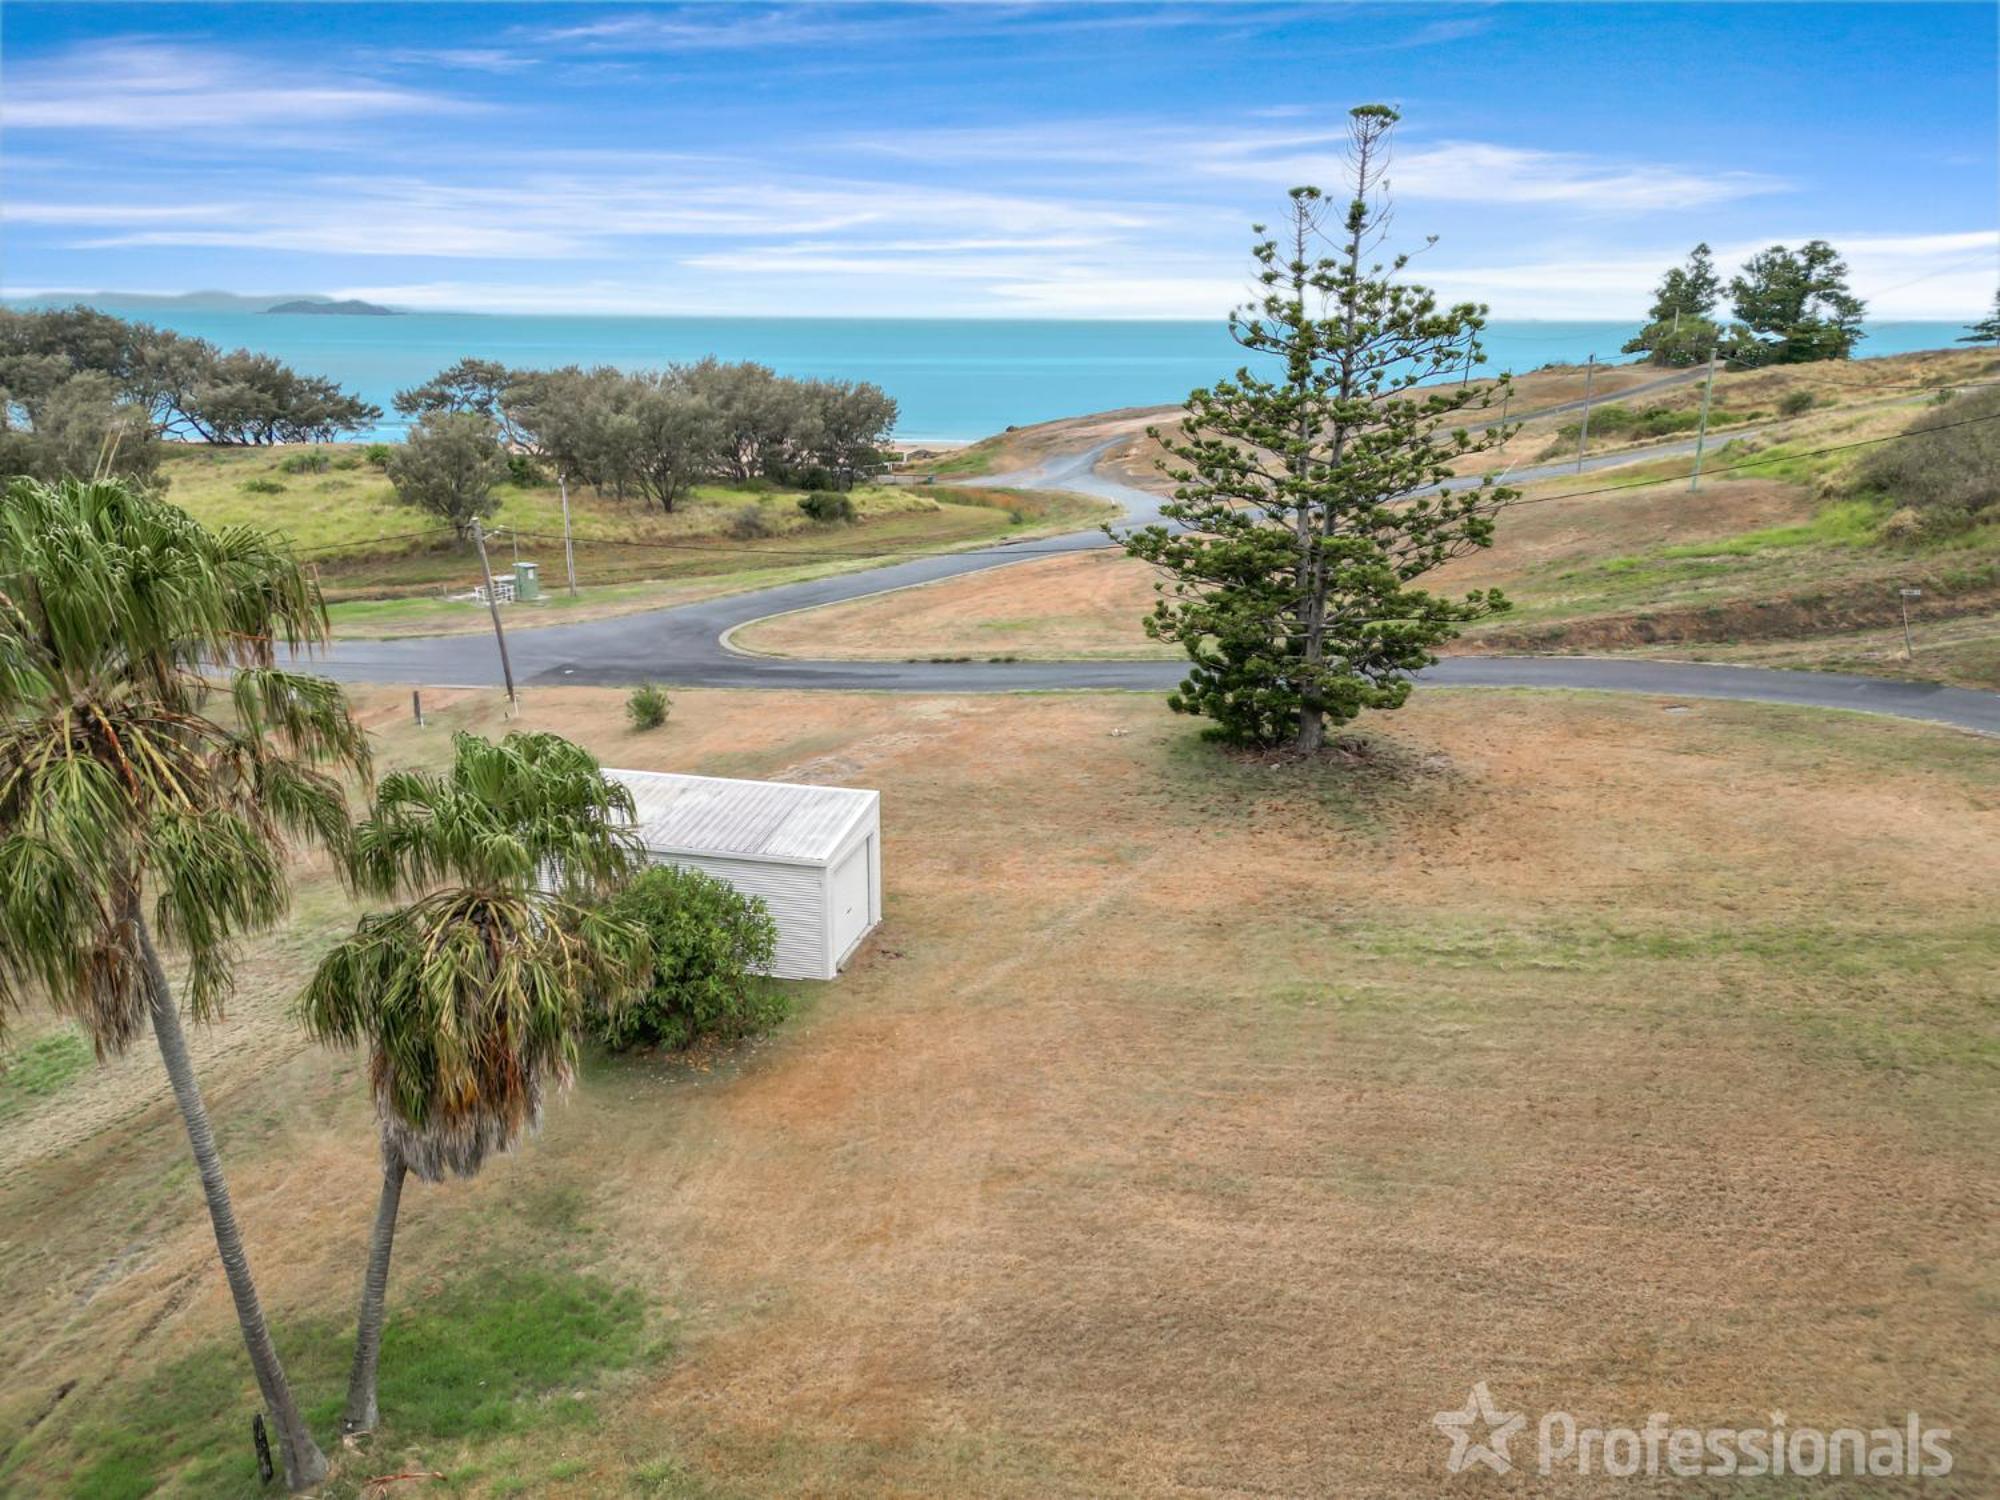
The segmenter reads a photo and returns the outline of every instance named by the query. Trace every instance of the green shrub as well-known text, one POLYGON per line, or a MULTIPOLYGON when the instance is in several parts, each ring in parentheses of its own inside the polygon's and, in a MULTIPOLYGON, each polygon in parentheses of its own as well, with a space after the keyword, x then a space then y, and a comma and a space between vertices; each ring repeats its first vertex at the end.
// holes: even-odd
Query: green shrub
POLYGON ((246 492, 261 494, 284 493, 287 487, 280 481, 266 477, 256 477, 242 482, 240 488, 246 492))
POLYGON ((765 537, 774 533, 771 519, 761 505, 752 504, 741 507, 732 517, 728 527, 729 534, 737 540, 751 540, 765 537))
POLYGON ((1943 535, 2000 520, 2000 389, 1988 389, 1964 395, 1947 409, 1918 415, 1905 429, 1903 436, 1875 447, 1854 467, 1850 493, 1890 501, 1895 507, 1913 509, 1921 516, 1923 535, 1943 535))
POLYGON ((857 513, 852 498, 844 493, 828 490, 815 490, 803 496, 798 502, 800 510, 815 523, 829 524, 855 521, 857 513))
POLYGON ((509 453, 506 462, 510 482, 525 488, 538 486, 546 481, 543 471, 530 455, 523 453, 509 453))
POLYGON ((332 461, 331 469, 349 471, 358 469, 364 466, 365 461, 363 456, 349 452, 341 455, 332 461))
POLYGON ((643 684, 631 693, 626 704, 628 718, 635 730, 646 731, 661 727, 667 720, 671 707, 671 697, 663 690, 652 684, 643 684))
POLYGON ((652 980, 647 992, 615 1010, 601 1006, 593 1013, 593 1031, 607 1046, 618 1049, 649 1045, 683 1049, 704 1038, 730 1040, 764 1030, 783 1018, 789 1008, 783 994, 757 973, 771 965, 777 929, 763 901, 698 871, 658 865, 636 878, 610 905, 613 914, 642 926, 650 937, 653 956, 652 980))
MULTIPOLYGON (((1694 431, 1701 424, 1699 407, 1676 409, 1657 405, 1639 411, 1614 402, 1591 410, 1588 429, 1592 439, 1622 437, 1638 441, 1694 431)), ((1733 411, 1717 408, 1710 411, 1709 424, 1711 428, 1754 419, 1759 413, 1733 411)), ((1581 419, 1560 427, 1558 436, 1573 445, 1581 431, 1581 419)))
POLYGON ((1796 417, 1814 408, 1817 403, 1817 397, 1809 390, 1800 389, 1787 393, 1778 403, 1778 411, 1781 416, 1796 417))
POLYGON ((386 467, 394 451, 394 446, 386 443, 376 442, 367 445, 363 451, 363 457, 368 464, 380 468, 386 467))
POLYGON ((331 458, 317 447, 307 452, 288 455, 281 459, 277 466, 280 471, 287 474, 316 473, 326 472, 331 466, 331 458))

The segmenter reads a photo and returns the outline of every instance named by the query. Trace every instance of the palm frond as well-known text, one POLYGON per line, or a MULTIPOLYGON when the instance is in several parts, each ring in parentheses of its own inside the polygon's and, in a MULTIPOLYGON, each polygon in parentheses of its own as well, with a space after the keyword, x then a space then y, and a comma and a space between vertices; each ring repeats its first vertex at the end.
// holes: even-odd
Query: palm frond
POLYGON ((0 900, 0 1011, 34 988, 90 1026, 101 1050, 121 1048, 143 1022, 135 928, 147 891, 162 935, 186 953, 195 1012, 206 1012, 226 991, 232 941, 284 912, 284 836, 312 838, 346 854, 350 831, 341 773, 368 774, 367 742, 335 684, 274 666, 278 644, 303 649, 325 639, 325 610, 312 576, 267 536, 240 528, 211 533, 173 505, 115 482, 13 482, 0 509, 0 843, 11 878, 0 900), (233 724, 207 716, 208 672, 235 667, 233 724), (38 919, 26 907, 36 899, 48 908, 38 919))

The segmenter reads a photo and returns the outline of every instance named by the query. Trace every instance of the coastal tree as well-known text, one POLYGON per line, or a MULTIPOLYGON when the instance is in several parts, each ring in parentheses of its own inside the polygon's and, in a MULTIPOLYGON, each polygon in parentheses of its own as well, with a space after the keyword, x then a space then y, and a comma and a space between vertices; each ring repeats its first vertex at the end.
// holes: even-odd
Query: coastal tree
POLYGON ((1708 244, 1700 243, 1692 250, 1685 266, 1669 268, 1658 286, 1645 328, 1621 348, 1623 353, 1647 353, 1651 364, 1674 367, 1692 366, 1708 359, 1716 344, 1718 331, 1712 315, 1722 288, 1708 244))
POLYGON ((400 501, 426 510, 452 526, 459 538, 470 537, 474 520, 490 516, 497 507, 490 492, 506 473, 506 461, 498 443, 498 429, 491 419, 475 412, 436 412, 425 414, 390 456, 385 469, 400 501))
POLYGON ((317 1039, 367 1048, 383 1176, 362 1290, 342 1432, 372 1431, 378 1419, 377 1379, 389 1272, 402 1189, 408 1172, 427 1182, 474 1177, 491 1157, 512 1150, 539 1122, 544 1099, 571 1080, 586 1002, 615 1009, 649 970, 645 929, 605 909, 634 866, 630 795, 583 749, 551 733, 516 733, 497 743, 458 734, 448 771, 400 771, 383 778, 372 815, 356 827, 351 871, 358 887, 379 896, 410 896, 409 904, 368 916, 318 964, 298 1003, 304 1024, 317 1039))
POLYGON ((341 389, 333 380, 301 374, 273 357, 241 349, 227 355, 209 342, 80 306, 0 313, 0 387, 28 406, 77 374, 94 373, 110 377, 123 399, 147 410, 158 434, 228 446, 327 440, 366 427, 381 416, 380 408, 341 389))
POLYGON ((396 393, 392 400, 395 411, 413 420, 433 412, 473 412, 496 422, 504 442, 511 448, 522 441, 507 407, 507 391, 517 380, 517 373, 498 361, 465 357, 422 384, 396 393))
POLYGON ((672 369, 630 377, 626 392, 626 414, 631 421, 630 469, 641 494, 658 503, 663 511, 671 514, 688 490, 716 473, 723 456, 724 430, 719 414, 691 388, 682 370, 672 369))
POLYGON ((1969 325, 1967 332, 1955 342, 1973 344, 2000 344, 2000 292, 1996 292, 1992 311, 1987 317, 1969 325))
POLYGON ((210 532, 178 509, 119 482, 12 483, 0 508, 0 1016, 36 992, 88 1030, 100 1057, 124 1052, 149 1023, 187 1133, 241 1332, 291 1488, 306 1489, 325 1475, 325 1461, 306 1427, 270 1335, 183 1030, 182 1006, 198 1021, 216 1021, 231 987, 235 940, 276 921, 287 908, 292 842, 306 838, 345 856, 350 831, 341 776, 368 774, 367 740, 335 683, 279 665, 280 649, 305 650, 327 639, 326 613, 315 579, 264 532, 243 526, 210 532), (161 949, 178 952, 188 978, 177 996, 161 949))
POLYGON ((814 381, 807 387, 814 420, 810 440, 810 454, 816 466, 823 468, 840 489, 850 488, 856 476, 877 469, 899 412, 896 401, 872 382, 814 381))
POLYGON ((1230 330, 1241 347, 1280 364, 1272 379, 1248 369, 1190 395, 1178 430, 1161 435, 1176 490, 1161 512, 1170 521, 1124 534, 1125 549, 1166 573, 1146 629, 1153 638, 1181 643, 1193 664, 1169 707, 1210 718, 1215 735, 1234 744, 1318 750, 1329 725, 1406 702, 1412 673, 1461 625, 1507 607, 1496 590, 1445 598, 1414 586, 1449 558, 1492 543, 1494 510, 1515 494, 1489 477, 1454 481, 1454 463, 1502 442, 1503 428, 1454 426, 1455 413, 1491 404, 1508 379, 1476 386, 1445 378, 1483 360, 1478 341, 1486 310, 1475 304, 1439 305, 1431 291, 1401 280, 1407 254, 1383 264, 1366 261, 1386 229, 1389 207, 1382 192, 1396 110, 1369 104, 1350 111, 1350 194, 1333 239, 1320 190, 1296 187, 1282 235, 1266 235, 1253 248, 1262 298, 1231 313, 1230 330))
POLYGON ((1849 290, 1846 264, 1828 242, 1814 239, 1795 251, 1778 244, 1752 257, 1729 283, 1735 315, 1743 327, 1731 343, 1730 359, 1741 365, 1787 364, 1849 358, 1859 339, 1866 304, 1849 290))
POLYGON ((137 403, 122 398, 113 377, 92 370, 72 375, 31 403, 16 403, 0 392, 0 475, 43 479, 119 477, 141 486, 156 485, 162 446, 147 411, 137 403))

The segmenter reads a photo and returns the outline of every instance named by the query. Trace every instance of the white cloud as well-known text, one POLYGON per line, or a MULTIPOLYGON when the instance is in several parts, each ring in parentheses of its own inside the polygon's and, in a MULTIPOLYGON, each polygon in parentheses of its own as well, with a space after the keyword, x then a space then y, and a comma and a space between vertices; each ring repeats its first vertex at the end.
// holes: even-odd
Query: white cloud
POLYGON ((649 155, 561 153, 510 158, 508 175, 497 181, 455 182, 420 176, 356 177, 325 175, 237 180, 242 195, 230 202, 204 205, 174 201, 171 183, 150 183, 167 201, 147 204, 122 193, 108 201, 34 205, 30 211, 42 221, 100 230, 72 242, 78 248, 185 245, 350 255, 558 261, 629 257, 650 241, 733 240, 748 242, 853 236, 849 251, 870 256, 893 250, 937 256, 978 243, 1046 253, 1118 236, 1148 223, 1145 212, 1128 207, 968 189, 922 189, 891 181, 776 173, 757 163, 649 155))
MULTIPOLYGON (((852 143, 856 149, 939 164, 988 164, 1023 170, 1101 169, 1106 178, 1130 179, 1136 173, 1157 182, 1201 180, 1286 188, 1301 183, 1338 184, 1347 174, 1345 128, 1307 127, 1297 106, 1286 106, 1282 115, 1266 110, 1260 117, 1280 122, 1261 128, 1203 127, 1111 119, 1038 123, 1031 126, 862 137, 852 143)), ((1490 142, 1451 141, 1398 148, 1391 157, 1388 178, 1393 193, 1405 199, 1508 205, 1561 205, 1592 213, 1635 213, 1696 208, 1784 190, 1788 184, 1767 174, 1731 169, 1707 171, 1666 163, 1630 162, 1578 153, 1543 151, 1490 142)))
MULTIPOLYGON (((1751 255, 1777 242, 1794 248, 1815 237, 1828 239, 1848 262, 1852 289, 1867 302, 1870 320, 1958 319, 1989 303, 2000 271, 2000 229, 1913 236, 1868 235, 1823 229, 1801 233, 1781 226, 1780 231, 1715 245, 1715 260, 1725 280, 1751 255)), ((1497 317, 1634 319, 1642 313, 1664 270, 1684 260, 1685 245, 1651 250, 1540 258, 1505 264, 1425 265, 1421 279, 1449 298, 1488 302, 1497 317)))
POLYGON ((261 64, 237 54, 130 38, 79 46, 55 61, 9 69, 0 117, 8 128, 93 129, 154 132, 309 124, 384 116, 463 111, 475 106, 444 97, 363 78, 343 78, 318 68, 298 83, 284 81, 295 69, 261 64))

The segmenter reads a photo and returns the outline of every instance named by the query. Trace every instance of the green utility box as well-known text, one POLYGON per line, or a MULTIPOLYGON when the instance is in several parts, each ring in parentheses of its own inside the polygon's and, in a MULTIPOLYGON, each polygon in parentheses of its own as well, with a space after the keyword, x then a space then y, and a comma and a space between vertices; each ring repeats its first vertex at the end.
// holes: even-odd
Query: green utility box
POLYGON ((538 564, 530 561, 517 561, 513 564, 514 580, 514 597, 516 601, 527 601, 538 600, 541 596, 538 573, 538 564))

